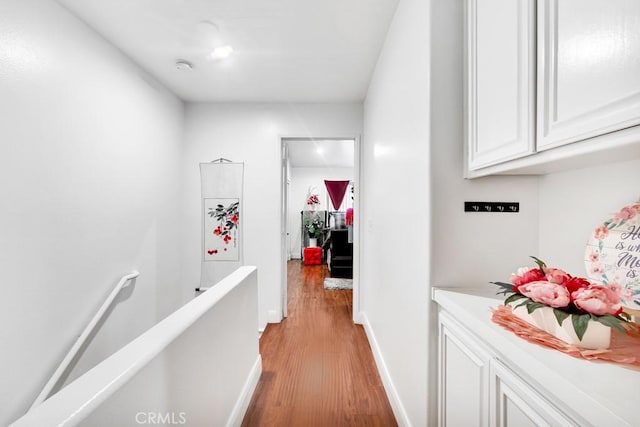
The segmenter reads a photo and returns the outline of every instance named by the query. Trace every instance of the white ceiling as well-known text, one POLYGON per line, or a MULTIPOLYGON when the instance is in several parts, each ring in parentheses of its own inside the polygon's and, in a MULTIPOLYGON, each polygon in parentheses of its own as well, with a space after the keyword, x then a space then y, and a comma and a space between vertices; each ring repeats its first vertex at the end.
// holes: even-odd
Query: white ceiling
POLYGON ((197 102, 361 102, 365 96, 371 75, 398 0, 57 0, 64 6, 115 45, 182 99, 197 102), (230 44, 235 52, 228 58, 218 61, 206 59, 212 48, 230 44), (179 58, 193 63, 193 70, 177 70, 175 63, 179 58))
POLYGON ((353 140, 293 140, 288 142, 288 154, 291 167, 354 167, 354 144, 353 140))

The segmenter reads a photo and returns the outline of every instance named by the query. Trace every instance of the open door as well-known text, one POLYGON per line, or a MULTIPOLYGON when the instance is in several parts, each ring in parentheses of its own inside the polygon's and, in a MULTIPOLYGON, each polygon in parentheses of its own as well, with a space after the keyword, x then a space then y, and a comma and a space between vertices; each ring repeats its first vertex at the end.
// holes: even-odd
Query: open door
MULTIPOLYGON (((281 249, 282 270, 281 279, 281 297, 283 317, 287 317, 288 294, 287 283, 287 275, 288 261, 301 255, 304 242, 300 237, 301 233, 301 226, 291 215, 299 215, 299 207, 296 203, 301 200, 301 187, 310 188, 309 175, 305 176, 302 187, 297 184, 298 175, 294 173, 299 168, 335 168, 348 167, 352 168, 353 194, 353 223, 351 239, 353 243, 352 268, 353 288, 353 319, 355 323, 361 323, 359 297, 359 257, 360 191, 361 174, 360 159, 361 154, 359 137, 334 137, 322 138, 300 137, 281 137, 281 249), (321 155, 320 164, 316 158, 311 160, 316 153, 321 155), (337 158, 342 160, 335 164, 337 158), (340 141, 344 144, 334 144, 340 141), (335 150, 339 150, 336 156, 335 150)), ((345 179, 342 173, 337 173, 338 176, 325 176, 315 185, 324 187, 323 179, 345 179)))
POLYGON ((282 195, 281 200, 282 203, 281 208, 282 213, 281 218, 281 255, 282 265, 281 284, 282 306, 282 315, 285 319, 288 315, 287 268, 287 264, 290 252, 289 245, 289 234, 287 229, 288 223, 287 219, 289 214, 289 199, 290 183, 288 165, 288 146, 285 139, 281 139, 281 181, 282 185, 281 192, 282 195))

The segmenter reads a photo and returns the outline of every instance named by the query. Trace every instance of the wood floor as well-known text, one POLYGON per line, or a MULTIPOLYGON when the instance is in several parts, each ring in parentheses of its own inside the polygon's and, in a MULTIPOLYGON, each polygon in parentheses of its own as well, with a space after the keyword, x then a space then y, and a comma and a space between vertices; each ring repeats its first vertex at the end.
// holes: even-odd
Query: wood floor
POLYGON ((263 372, 243 422, 242 426, 295 427, 316 426, 320 427, 343 426, 379 426, 384 427, 397 425, 377 371, 369 344, 363 328, 352 321, 352 290, 323 290, 323 279, 329 275, 326 266, 303 266, 300 261, 295 260, 288 263, 288 318, 279 324, 269 324, 260 340, 263 372))

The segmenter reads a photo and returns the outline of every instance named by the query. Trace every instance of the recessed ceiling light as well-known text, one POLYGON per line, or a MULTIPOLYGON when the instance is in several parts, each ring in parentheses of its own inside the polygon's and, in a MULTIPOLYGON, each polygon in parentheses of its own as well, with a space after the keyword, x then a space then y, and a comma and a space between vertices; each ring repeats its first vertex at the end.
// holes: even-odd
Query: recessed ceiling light
POLYGON ((175 63, 177 69, 182 70, 189 70, 193 69, 193 64, 185 60, 177 60, 175 63))
POLYGON ((228 45, 224 45, 226 46, 221 46, 214 49, 209 55, 209 59, 216 60, 218 60, 226 58, 230 56, 233 52, 233 48, 228 45))

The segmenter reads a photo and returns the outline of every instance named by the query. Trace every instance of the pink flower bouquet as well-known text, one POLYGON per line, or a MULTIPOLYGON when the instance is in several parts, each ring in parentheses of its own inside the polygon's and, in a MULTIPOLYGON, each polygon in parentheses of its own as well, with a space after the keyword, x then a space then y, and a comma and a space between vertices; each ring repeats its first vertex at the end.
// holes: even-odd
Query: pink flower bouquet
POLYGON ((575 277, 560 269, 547 267, 545 263, 537 258, 533 257, 538 267, 527 267, 521 268, 510 277, 510 283, 500 282, 490 282, 500 287, 498 293, 506 296, 505 305, 514 304, 514 309, 524 306, 529 314, 542 307, 551 307, 559 326, 570 316, 573 327, 578 339, 582 340, 590 320, 598 322, 606 326, 625 332, 625 325, 629 320, 629 316, 623 312, 621 301, 631 298, 630 292, 617 283, 600 284, 591 282, 585 278, 575 277))

